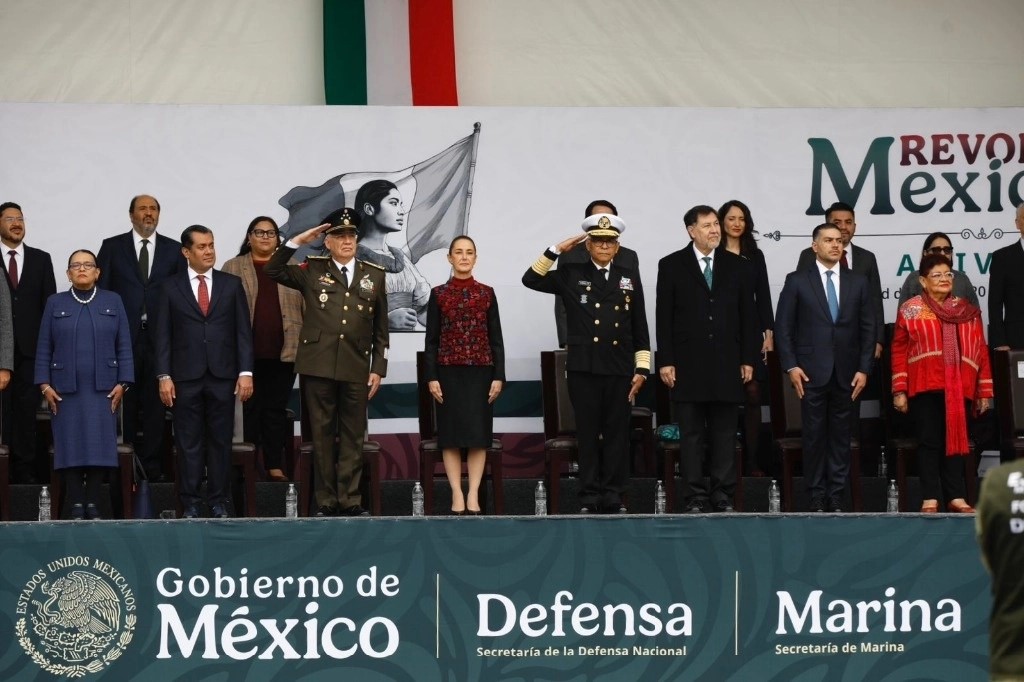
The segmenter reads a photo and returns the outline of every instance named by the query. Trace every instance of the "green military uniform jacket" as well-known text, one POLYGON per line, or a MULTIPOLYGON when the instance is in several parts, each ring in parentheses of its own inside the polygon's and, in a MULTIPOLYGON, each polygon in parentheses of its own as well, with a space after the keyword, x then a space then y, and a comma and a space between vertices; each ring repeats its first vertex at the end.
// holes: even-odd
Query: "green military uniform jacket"
POLYGON ((379 267, 357 260, 352 261, 354 272, 349 274, 349 289, 342 288, 340 271, 330 257, 311 257, 303 264, 288 264, 296 249, 281 245, 266 265, 267 276, 286 286, 301 291, 305 306, 294 369, 299 374, 349 382, 366 382, 369 374, 386 375, 389 342, 388 313, 384 271, 379 267))

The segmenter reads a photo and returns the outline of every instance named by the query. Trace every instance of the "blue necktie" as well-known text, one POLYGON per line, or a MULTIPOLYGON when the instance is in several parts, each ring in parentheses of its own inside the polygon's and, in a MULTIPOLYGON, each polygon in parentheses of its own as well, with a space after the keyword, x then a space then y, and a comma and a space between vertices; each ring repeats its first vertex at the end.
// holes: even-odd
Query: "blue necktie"
POLYGON ((833 322, 837 321, 839 314, 839 307, 837 294, 835 285, 832 279, 834 272, 829 270, 825 272, 827 277, 826 288, 827 301, 833 322))
POLYGON ((713 275, 711 265, 711 257, 703 257, 704 264, 703 274, 709 289, 712 287, 712 283, 713 275))

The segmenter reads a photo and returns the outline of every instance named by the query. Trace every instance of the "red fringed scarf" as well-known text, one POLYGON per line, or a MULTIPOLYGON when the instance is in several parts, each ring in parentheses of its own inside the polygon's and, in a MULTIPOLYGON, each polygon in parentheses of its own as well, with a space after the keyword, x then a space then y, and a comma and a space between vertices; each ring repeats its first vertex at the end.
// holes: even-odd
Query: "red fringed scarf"
POLYGON ((964 299, 950 296, 942 302, 935 301, 927 292, 923 292, 921 297, 941 322, 944 370, 946 423, 946 456, 956 456, 968 454, 969 448, 961 369, 961 354, 958 341, 958 325, 970 322, 980 315, 980 309, 972 305, 964 299))

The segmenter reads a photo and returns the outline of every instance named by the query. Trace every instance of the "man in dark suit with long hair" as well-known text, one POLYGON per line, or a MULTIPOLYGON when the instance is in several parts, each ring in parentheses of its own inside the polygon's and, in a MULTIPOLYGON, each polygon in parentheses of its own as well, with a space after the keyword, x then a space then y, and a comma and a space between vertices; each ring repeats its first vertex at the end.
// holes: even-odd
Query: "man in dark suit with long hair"
POLYGON ((780 296, 776 316, 775 340, 781 364, 801 401, 804 476, 809 490, 811 511, 840 512, 850 465, 850 411, 866 385, 872 366, 877 333, 868 278, 841 266, 843 238, 840 228, 825 222, 813 230, 811 247, 816 257, 811 265, 788 275, 780 296))
POLYGON ((124 397, 124 431, 126 440, 132 440, 149 480, 160 479, 165 409, 160 401, 156 379, 153 333, 160 284, 167 277, 184 270, 185 264, 178 242, 156 232, 160 215, 160 204, 153 196, 139 194, 130 201, 129 212, 132 231, 105 239, 97 255, 97 264, 101 271, 99 287, 120 294, 124 305, 132 338, 136 384, 124 397))
POLYGON ((182 231, 180 251, 187 263, 186 271, 167 278, 162 285, 156 311, 156 368, 161 402, 173 411, 178 464, 178 486, 185 519, 198 517, 199 490, 204 466, 207 473, 206 496, 213 518, 229 517, 229 476, 235 395, 245 402, 252 394, 253 347, 247 302, 241 280, 236 276, 213 269, 216 258, 213 232, 203 225, 193 225, 182 231))
POLYGON ((14 360, 12 376, 4 395, 3 408, 4 441, 9 444, 12 463, 12 478, 15 483, 34 483, 37 478, 37 469, 43 469, 36 460, 35 419, 41 399, 34 381, 34 362, 42 314, 47 300, 56 290, 52 261, 49 253, 24 244, 26 226, 21 207, 13 202, 0 203, 0 243, 2 247, 2 265, 9 283, 14 331, 14 360))

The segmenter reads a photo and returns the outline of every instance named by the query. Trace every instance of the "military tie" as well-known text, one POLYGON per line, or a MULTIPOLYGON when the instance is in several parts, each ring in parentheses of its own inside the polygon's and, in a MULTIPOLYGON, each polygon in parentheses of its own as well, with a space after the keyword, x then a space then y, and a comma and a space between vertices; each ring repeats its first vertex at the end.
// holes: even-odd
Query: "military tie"
POLYGON ((713 277, 711 262, 712 259, 709 257, 703 257, 704 265, 703 273, 704 277, 709 289, 712 287, 713 277))
POLYGON ((349 287, 349 281, 347 271, 347 266, 341 266, 341 281, 343 289, 347 290, 349 287))
POLYGON ((839 313, 839 307, 836 289, 832 278, 835 272, 829 270, 825 272, 827 277, 826 286, 826 291, 828 306, 833 322, 837 321, 839 313))

